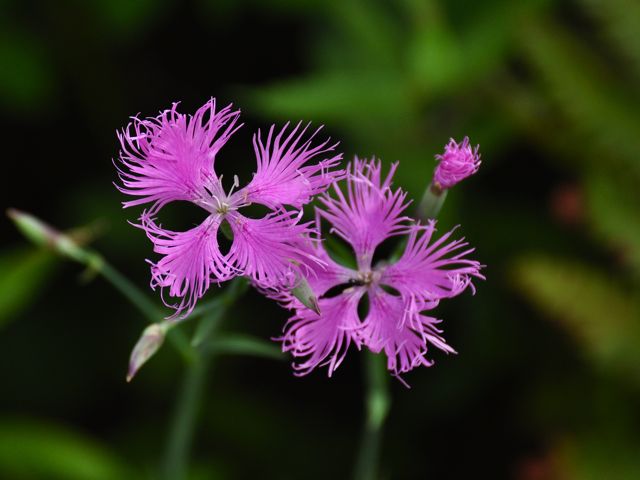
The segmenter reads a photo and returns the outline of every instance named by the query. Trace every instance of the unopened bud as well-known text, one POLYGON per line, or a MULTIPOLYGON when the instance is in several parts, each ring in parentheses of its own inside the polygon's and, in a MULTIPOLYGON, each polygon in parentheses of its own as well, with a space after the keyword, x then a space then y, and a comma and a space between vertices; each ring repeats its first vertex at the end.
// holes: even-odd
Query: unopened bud
POLYGON ((466 178, 477 172, 481 164, 479 152, 479 146, 472 147, 469 142, 469 138, 465 137, 460 145, 451 138, 442 155, 435 155, 438 163, 434 173, 432 185, 438 189, 443 190, 447 190, 466 178))
POLYGON ((317 298, 308 282, 303 276, 298 282, 296 286, 291 290, 292 295, 297 299, 305 306, 313 311, 318 314, 320 314, 320 310, 317 298))
POLYGON ((169 325, 163 322, 149 325, 143 332, 133 349, 130 358, 127 376, 126 378, 127 382, 131 381, 141 367, 156 353, 163 344, 169 325))
POLYGON ((78 261, 84 261, 87 255, 85 251, 69 236, 59 231, 32 215, 15 209, 8 209, 7 214, 21 232, 30 240, 37 245, 52 249, 57 253, 78 261))

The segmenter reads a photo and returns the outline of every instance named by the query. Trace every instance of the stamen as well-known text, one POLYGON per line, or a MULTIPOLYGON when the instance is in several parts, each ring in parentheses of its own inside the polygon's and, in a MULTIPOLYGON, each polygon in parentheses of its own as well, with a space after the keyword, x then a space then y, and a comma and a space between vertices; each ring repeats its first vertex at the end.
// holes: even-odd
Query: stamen
POLYGON ((236 175, 234 175, 234 181, 231 188, 229 192, 229 196, 231 195, 234 189, 239 187, 239 177, 236 175))

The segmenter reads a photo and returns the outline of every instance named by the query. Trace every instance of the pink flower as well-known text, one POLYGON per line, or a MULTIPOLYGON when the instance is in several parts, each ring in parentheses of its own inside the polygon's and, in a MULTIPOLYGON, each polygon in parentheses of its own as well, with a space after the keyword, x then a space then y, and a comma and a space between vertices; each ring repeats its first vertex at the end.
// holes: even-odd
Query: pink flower
POLYGON ((270 128, 265 142, 260 131, 252 138, 258 167, 249 185, 234 191, 239 185, 237 176, 230 191, 226 192, 214 168, 217 154, 238 128, 239 111, 233 111, 231 105, 216 111, 216 101, 211 99, 193 115, 178 114, 177 103, 154 118, 140 119, 136 117, 118 136, 122 147, 117 168, 121 185, 116 185, 120 191, 135 198, 124 203, 125 207, 150 204, 150 208, 142 213, 140 225, 154 244, 154 251, 162 256, 158 262, 151 262, 152 288, 167 289, 169 296, 179 298, 178 303, 169 305, 177 310, 174 317, 188 315, 213 282, 221 282, 238 275, 246 275, 265 288, 273 287, 292 277, 292 272, 308 264, 311 256, 299 246, 299 238, 313 234, 312 225, 299 223, 301 212, 286 210, 287 205, 299 209, 344 173, 332 169, 340 163, 341 155, 325 156, 337 146, 328 144, 328 139, 314 147, 311 142, 320 129, 305 138, 308 126, 297 125, 290 130, 286 124, 276 135, 274 125, 270 128), (210 213, 203 223, 185 232, 170 231, 157 223, 156 216, 163 206, 173 201, 189 201, 210 213), (228 254, 221 253, 217 239, 218 231, 225 221, 233 233, 233 240, 228 254), (261 219, 247 218, 238 210, 253 203, 265 205, 272 211, 261 219))
POLYGON ((358 348, 365 346, 375 353, 384 352, 387 357, 387 367, 396 377, 420 365, 429 366, 433 363, 426 357, 429 344, 449 353, 455 353, 442 337, 438 325, 440 321, 424 313, 435 308, 441 299, 456 296, 472 285, 472 277, 485 278, 480 274, 481 264, 466 257, 473 251, 463 239, 451 240, 452 231, 435 240, 435 222, 431 221, 425 226, 417 224, 403 214, 408 205, 405 192, 391 189, 391 181, 397 165, 393 165, 385 179, 381 178, 381 163, 375 160, 368 161, 356 159, 349 167, 346 194, 336 185, 334 198, 326 194, 321 198, 325 208, 317 210, 317 229, 324 218, 331 224, 331 231, 350 244, 356 257, 357 269, 348 268, 333 260, 321 240, 310 240, 307 247, 314 256, 322 261, 323 267, 314 266, 308 282, 319 299, 320 314, 304 307, 286 291, 274 296, 296 311, 284 327, 283 350, 292 353, 296 360, 293 367, 300 376, 319 366, 328 365, 329 376, 341 364, 351 343, 358 348), (401 236, 406 240, 403 253, 397 261, 372 264, 373 253, 385 239, 401 236), (359 314, 359 307, 365 307, 366 313, 359 314))
POLYGON ((468 137, 465 137, 461 144, 457 144, 452 138, 446 146, 443 155, 436 155, 436 158, 439 162, 435 170, 433 180, 434 185, 440 189, 445 190, 450 188, 466 178, 477 172, 481 163, 479 153, 478 155, 479 145, 474 149, 470 146, 468 137))

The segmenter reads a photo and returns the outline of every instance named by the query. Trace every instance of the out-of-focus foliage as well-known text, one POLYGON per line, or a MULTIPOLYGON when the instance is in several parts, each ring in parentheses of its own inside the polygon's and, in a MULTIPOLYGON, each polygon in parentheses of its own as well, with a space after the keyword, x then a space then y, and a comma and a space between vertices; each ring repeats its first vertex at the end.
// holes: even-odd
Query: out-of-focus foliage
MULTIPOLYGON (((111 163, 117 149, 113 131, 139 110, 148 116, 182 98, 187 111, 212 95, 236 102, 243 109, 245 144, 254 128, 278 119, 323 122, 350 158, 355 154, 402 162, 395 182, 417 198, 430 179, 434 156, 450 137, 480 143, 483 163, 480 173, 450 192, 440 220, 441 232, 457 223, 488 268, 476 296, 435 310, 447 337, 461 354, 438 359, 434 368, 410 375, 411 391, 395 384, 381 463, 388 478, 466 478, 476 475, 523 480, 635 479, 640 476, 639 386, 640 189, 640 3, 633 0, 399 0, 148 1, 46 2, 33 10, 24 2, 5 0, 7 15, 0 14, 0 107, 4 116, 16 116, 18 140, 6 143, 7 178, 20 185, 10 203, 62 225, 85 224, 99 214, 112 223, 96 247, 144 286, 149 280, 144 258, 152 256, 146 241, 124 222, 138 213, 120 212, 111 163)), ((90 442, 87 453, 76 444, 83 440, 59 426, 7 420, 7 433, 0 428, 0 478, 126 478, 131 473, 114 454, 156 473, 181 361, 164 349, 128 388, 122 386, 126 357, 141 328, 139 315, 98 281, 80 288, 76 269, 51 282, 53 261, 46 252, 19 252, 10 244, 1 253, 0 318, 7 415, 39 410, 73 425, 86 424, 110 445, 109 452, 90 442), (30 471, 35 456, 42 456, 46 470, 30 471), (11 434, 27 446, 21 449, 4 438, 11 434), (59 444, 54 460, 44 444, 59 444)), ((348 476, 362 412, 356 352, 334 378, 291 379, 287 365, 262 359, 281 355, 259 341, 278 335, 287 314, 256 295, 229 314, 229 327, 210 343, 215 354, 251 349, 256 356, 239 365, 217 356, 194 445, 194 478, 338 478, 348 476)), ((224 155, 239 166, 251 153, 230 142, 224 155)), ((179 212, 165 221, 178 223, 189 217, 179 212)))
POLYGON ((628 378, 640 383, 640 351, 637 346, 640 342, 640 314, 632 296, 627 291, 627 287, 621 282, 612 280, 604 273, 578 262, 572 262, 559 258, 539 256, 522 257, 514 266, 514 277, 523 294, 531 298, 541 309, 562 322, 566 331, 577 339, 591 356, 596 368, 601 367, 610 369, 622 378, 628 378))
POLYGON ((137 478, 125 463, 107 448, 94 440, 64 427, 39 420, 5 418, 0 421, 0 477, 9 479, 94 480, 132 479, 137 478))
POLYGON ((42 249, 26 248, 13 248, 4 250, 0 256, 0 270, 2 274, 0 278, 0 327, 17 315, 21 309, 28 307, 37 297, 38 293, 51 277, 52 269, 56 260, 52 253, 42 249))
MULTIPOLYGON (((640 253, 640 87, 640 39, 640 7, 638 2, 585 0, 573 5, 579 19, 592 26, 592 31, 567 27, 562 17, 554 14, 554 2, 483 2, 481 7, 462 2, 404 1, 393 7, 382 2, 367 2, 366 14, 353 14, 363 3, 353 1, 326 8, 325 15, 333 21, 317 43, 312 72, 302 78, 282 81, 250 93, 256 104, 270 115, 321 118, 330 124, 339 123, 365 155, 375 152, 389 160, 401 159, 401 183, 417 191, 427 180, 416 174, 436 144, 460 129, 481 143, 487 169, 492 169, 492 153, 497 143, 520 135, 528 138, 560 164, 559 168, 572 171, 579 195, 575 221, 601 254, 610 256, 617 264, 605 270, 578 258, 568 259, 539 252, 516 257, 508 267, 520 293, 529 299, 546 315, 561 322, 563 329, 583 350, 594 368, 623 382, 640 380, 640 308, 638 304, 640 253)), ((635 478, 640 470, 638 431, 622 438, 613 436, 606 450, 597 433, 576 432, 561 449, 562 466, 550 478, 635 478)), ((514 158, 523 173, 539 167, 514 158)))

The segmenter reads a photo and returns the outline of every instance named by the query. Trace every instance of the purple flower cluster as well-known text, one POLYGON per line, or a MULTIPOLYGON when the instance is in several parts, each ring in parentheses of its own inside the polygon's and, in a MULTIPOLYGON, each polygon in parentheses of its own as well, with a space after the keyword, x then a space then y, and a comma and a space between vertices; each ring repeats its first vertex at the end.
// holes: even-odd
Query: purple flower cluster
MULTIPOLYGON (((217 110, 213 98, 193 115, 179 114, 176 104, 152 118, 135 118, 118 136, 122 146, 118 166, 120 191, 134 198, 123 206, 147 205, 137 225, 145 231, 160 259, 151 263, 151 286, 178 300, 166 303, 177 310, 172 318, 187 316, 212 283, 224 282, 236 276, 245 276, 270 297, 278 300, 294 312, 284 328, 281 339, 283 350, 293 354, 296 374, 303 375, 322 365, 328 366, 329 376, 341 364, 350 345, 387 355, 387 368, 396 376, 422 365, 432 365, 426 354, 430 345, 449 353, 455 353, 441 336, 437 319, 426 314, 444 300, 473 287, 472 279, 482 277, 479 262, 467 258, 473 251, 463 239, 451 240, 452 231, 435 239, 435 221, 423 225, 405 214, 409 203, 403 190, 391 188, 396 163, 383 179, 381 161, 355 159, 345 171, 338 168, 342 158, 327 141, 313 143, 318 130, 307 136, 308 127, 285 125, 278 133, 272 125, 264 139, 259 130, 252 138, 257 164, 252 180, 241 189, 236 176, 230 190, 226 192, 215 169, 216 155, 239 127, 239 113, 230 106, 217 110), (156 219, 163 206, 176 201, 188 201, 204 209, 208 215, 201 224, 187 231, 172 231, 163 227, 156 219), (350 245, 355 258, 355 269, 336 262, 322 237, 322 223, 331 225, 326 235, 335 234, 350 245), (388 238, 397 238, 402 248, 395 261, 373 261, 376 250, 388 238), (303 279, 311 290, 317 310, 305 307, 294 291, 303 279), (316 208, 315 222, 301 222, 302 208, 318 195, 322 206, 316 208), (267 206, 269 213, 261 219, 248 218, 239 211, 252 203, 267 206), (217 237, 225 221, 233 235, 229 252, 222 253, 217 237), (332 185, 333 195, 326 191, 332 185)), ((433 183, 444 190, 477 170, 480 158, 465 139, 460 146, 452 140, 439 160, 433 183)))

